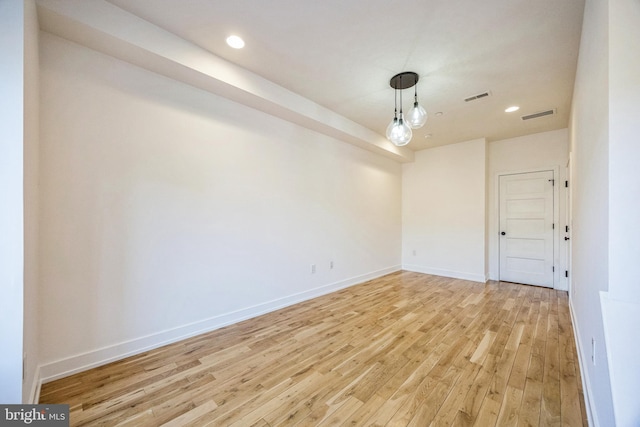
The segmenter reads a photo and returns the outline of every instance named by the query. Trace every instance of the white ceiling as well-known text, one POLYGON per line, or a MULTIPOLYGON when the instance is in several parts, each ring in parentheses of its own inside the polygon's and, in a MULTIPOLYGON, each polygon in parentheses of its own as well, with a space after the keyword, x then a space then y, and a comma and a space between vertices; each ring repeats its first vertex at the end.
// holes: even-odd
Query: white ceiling
MULTIPOLYGON (((108 0, 113 4, 228 60, 340 114, 382 135, 393 116, 394 92, 388 80, 401 70, 419 73, 418 96, 430 115, 423 129, 415 130, 409 147, 416 150, 483 137, 494 140, 567 127, 578 53, 584 0, 455 0, 408 0, 395 2, 376 0, 327 0, 316 2, 296 0, 186 0, 108 0), (248 45, 242 50, 230 49, 224 39, 231 34, 241 35, 248 45), (555 108, 558 115, 523 122, 519 116, 555 108), (491 97, 468 103, 463 98, 490 90, 491 97), (510 105, 520 105, 520 111, 508 114, 503 110, 510 105)), ((412 89, 403 92, 405 110, 411 107, 412 89)))

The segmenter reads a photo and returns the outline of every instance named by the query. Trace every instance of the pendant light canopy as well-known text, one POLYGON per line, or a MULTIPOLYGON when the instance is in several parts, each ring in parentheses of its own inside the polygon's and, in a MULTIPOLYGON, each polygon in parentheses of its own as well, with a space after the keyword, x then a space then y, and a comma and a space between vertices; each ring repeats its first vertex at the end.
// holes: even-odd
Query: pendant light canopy
POLYGON ((427 118, 427 114, 424 108, 418 103, 417 96, 417 89, 416 85, 419 79, 418 73, 412 72, 402 72, 392 77, 390 81, 390 86, 395 90, 394 97, 396 105, 393 119, 387 128, 386 136, 391 142, 397 146, 404 146, 410 142, 412 135, 412 129, 421 128, 426 122, 427 118), (412 87, 415 87, 414 94, 414 106, 410 109, 406 122, 403 114, 402 105, 402 90, 412 87), (400 109, 399 114, 397 109, 398 97, 398 91, 400 99, 400 109))

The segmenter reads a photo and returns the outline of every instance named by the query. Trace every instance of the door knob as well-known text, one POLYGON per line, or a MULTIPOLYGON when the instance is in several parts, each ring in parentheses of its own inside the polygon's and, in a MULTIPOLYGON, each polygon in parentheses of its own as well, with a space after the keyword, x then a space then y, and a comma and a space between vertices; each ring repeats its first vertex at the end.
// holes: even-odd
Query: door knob
POLYGON ((570 240, 570 238, 565 236, 564 239, 565 241, 570 240))
POLYGON ((506 236, 506 232, 502 231, 500 234, 504 236, 505 234, 506 236))

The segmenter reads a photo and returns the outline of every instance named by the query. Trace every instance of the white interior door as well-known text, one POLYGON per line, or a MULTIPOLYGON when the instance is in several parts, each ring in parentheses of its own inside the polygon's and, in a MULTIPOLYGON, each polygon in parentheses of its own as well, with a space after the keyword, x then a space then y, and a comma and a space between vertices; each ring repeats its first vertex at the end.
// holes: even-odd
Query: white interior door
POLYGON ((500 226, 500 280, 519 283, 549 287, 554 287, 554 273, 553 269, 554 253, 554 234, 553 227, 554 205, 553 189, 554 171, 549 171, 535 172, 500 176, 499 182, 500 226))

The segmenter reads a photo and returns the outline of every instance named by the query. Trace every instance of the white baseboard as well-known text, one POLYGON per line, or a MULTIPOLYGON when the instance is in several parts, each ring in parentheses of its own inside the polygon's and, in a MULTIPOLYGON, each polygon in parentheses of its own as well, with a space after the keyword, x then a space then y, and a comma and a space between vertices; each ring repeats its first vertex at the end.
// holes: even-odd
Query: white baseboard
POLYGON ((487 279, 486 275, 480 274, 476 274, 464 272, 453 271, 441 269, 422 266, 417 265, 403 264, 402 269, 404 270, 421 273, 453 278, 466 280, 478 282, 482 283, 486 283, 487 279))
POLYGON ((589 378, 589 373, 585 362, 584 349, 580 338, 580 334, 577 321, 576 321, 571 298, 569 298, 569 309, 574 332, 574 335, 576 343, 579 366, 584 394, 585 405, 589 426, 599 427, 599 424, 597 416, 596 409, 592 400, 593 393, 591 387, 591 382, 589 378))
MULTIPOLYGON (((402 268, 398 265, 322 286, 302 292, 235 311, 219 315, 196 322, 116 344, 100 348, 47 363, 38 367, 37 383, 42 384, 118 360, 223 327, 235 323, 255 317, 304 301, 333 292, 395 272, 402 268)), ((39 385, 34 398, 39 398, 39 385)))
POLYGON ((42 383, 40 366, 37 366, 34 374, 29 395, 28 401, 24 403, 31 404, 37 404, 39 399, 40 391, 42 383))

